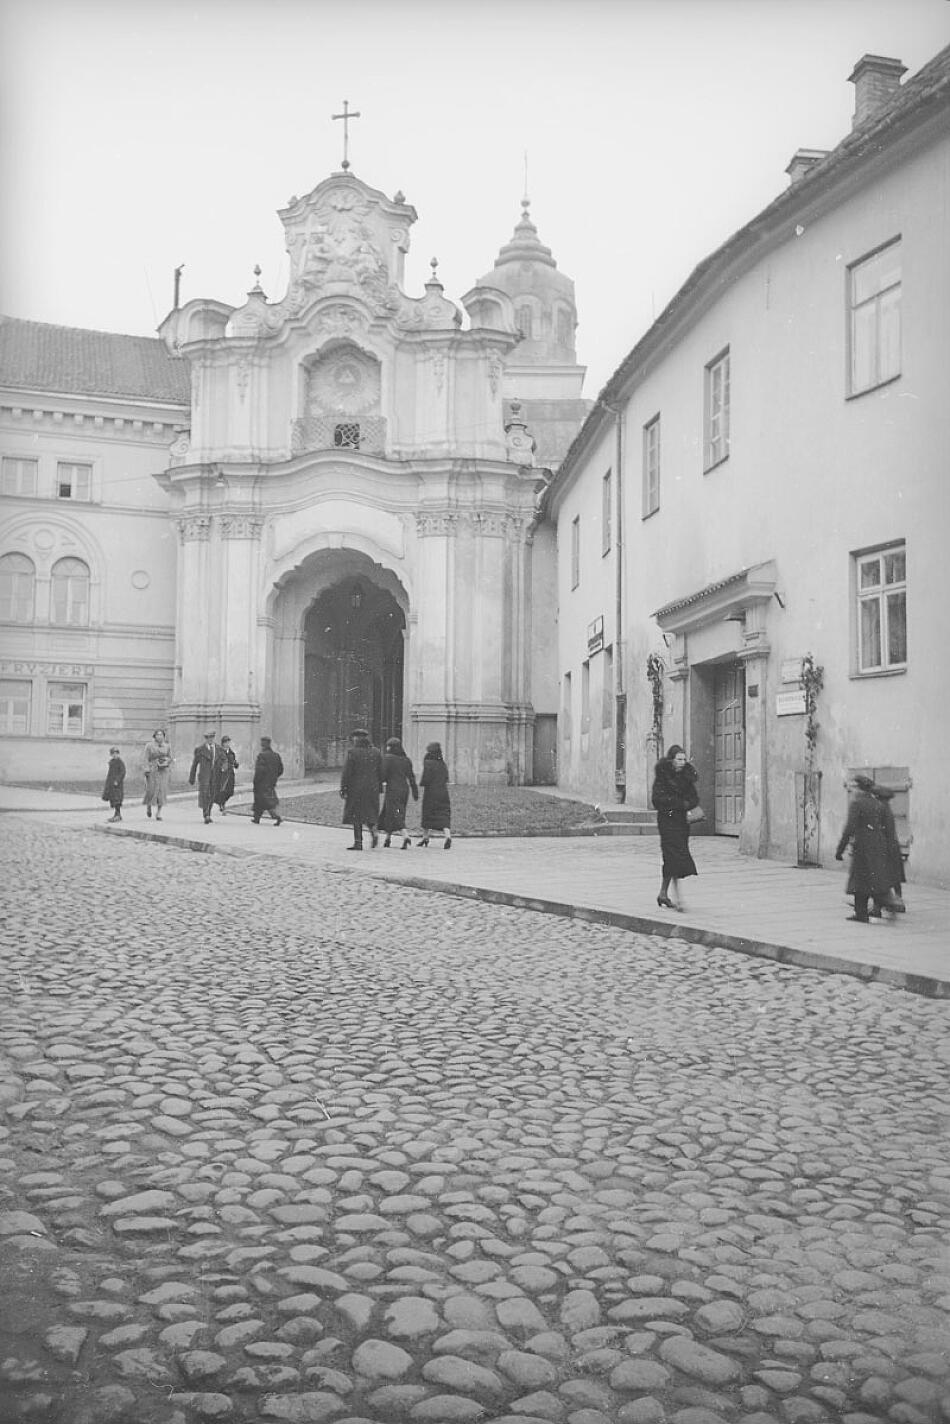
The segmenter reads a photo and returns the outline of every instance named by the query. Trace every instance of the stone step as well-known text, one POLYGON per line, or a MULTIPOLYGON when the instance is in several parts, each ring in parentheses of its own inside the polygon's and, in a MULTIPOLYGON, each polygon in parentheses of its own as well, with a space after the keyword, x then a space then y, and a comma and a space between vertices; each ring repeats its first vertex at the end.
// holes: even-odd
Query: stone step
POLYGON ((658 836, 658 831, 654 818, 653 822, 622 822, 612 821, 598 824, 593 827, 592 833, 597 836, 658 836))
POLYGON ((599 807, 601 814, 609 823, 626 824, 656 824, 656 811, 646 808, 637 808, 619 804, 599 807))

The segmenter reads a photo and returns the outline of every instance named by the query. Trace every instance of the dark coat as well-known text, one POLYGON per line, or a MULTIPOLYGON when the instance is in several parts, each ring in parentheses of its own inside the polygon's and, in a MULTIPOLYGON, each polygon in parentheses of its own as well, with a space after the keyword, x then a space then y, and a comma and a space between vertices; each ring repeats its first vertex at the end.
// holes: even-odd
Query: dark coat
POLYGON ((385 785, 385 795, 378 828, 387 833, 405 830, 405 814, 410 792, 414 801, 418 799, 418 790, 411 761, 408 756, 387 752, 382 761, 381 777, 385 785))
POLYGON ((890 789, 875 787, 873 794, 879 802, 884 813, 888 860, 891 874, 891 885, 899 897, 901 892, 900 887, 905 883, 904 860, 896 829, 894 817, 889 803, 894 794, 890 789))
POLYGON ((341 777, 340 792, 344 799, 343 821, 350 824, 375 826, 379 820, 382 783, 382 757, 377 747, 357 744, 348 750, 341 777))
POLYGON ((220 748, 214 743, 211 747, 205 742, 194 749, 193 758, 188 779, 191 786, 197 785, 199 799, 213 800, 216 787, 216 773, 220 758, 220 748))
POLYGON ((448 789, 448 770, 442 757, 425 756, 420 783, 423 793, 421 817, 423 830, 442 830, 451 826, 451 805, 448 789))
POLYGON ((240 767, 234 752, 230 747, 226 749, 222 748, 216 771, 216 784, 215 799, 219 805, 224 805, 235 793, 235 772, 240 767))
POLYGON ((836 859, 842 859, 849 842, 852 847, 852 860, 846 893, 884 898, 893 885, 893 873, 888 850, 887 820, 890 812, 871 792, 858 790, 852 798, 847 822, 836 851, 836 859))
POLYGON ((698 874, 689 848, 690 826, 685 813, 700 804, 696 787, 697 773, 689 762, 677 773, 671 761, 665 758, 656 763, 652 793, 652 803, 657 812, 657 820, 663 860, 663 875, 673 879, 681 879, 698 874))
POLYGON ((124 761, 118 756, 112 756, 109 761, 106 778, 100 799, 117 808, 123 804, 124 796, 124 785, 126 774, 126 767, 124 761))
POLYGON ((277 781, 284 771, 282 760, 279 754, 271 748, 261 749, 256 758, 253 780, 253 815, 259 818, 262 810, 275 811, 279 803, 276 792, 277 781))

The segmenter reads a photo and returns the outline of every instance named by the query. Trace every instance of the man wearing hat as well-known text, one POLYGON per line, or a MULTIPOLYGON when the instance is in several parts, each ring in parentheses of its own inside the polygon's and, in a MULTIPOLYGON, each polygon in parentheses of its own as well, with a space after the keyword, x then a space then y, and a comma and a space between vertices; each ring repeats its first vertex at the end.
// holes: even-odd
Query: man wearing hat
POLYGON ((220 749, 216 742, 216 734, 213 729, 205 733, 203 743, 194 749, 193 759, 189 775, 189 784, 193 786, 197 785, 198 800, 205 824, 211 824, 211 809, 214 804, 220 755, 220 749))
POLYGON ((886 815, 879 800, 873 794, 873 779, 860 773, 853 778, 854 793, 850 803, 847 823, 836 850, 836 859, 841 861, 849 842, 852 847, 852 859, 846 892, 854 896, 854 915, 848 918, 859 923, 869 923, 868 901, 873 900, 876 911, 890 908, 890 891, 892 875, 889 859, 886 815))
POLYGON ((382 783, 382 759, 380 751, 372 744, 367 729, 359 728, 350 733, 351 745, 347 752, 341 777, 340 795, 344 800, 343 822, 353 825, 354 839, 348 850, 363 850, 363 825, 368 826, 373 849, 378 845, 377 824, 379 820, 382 783))

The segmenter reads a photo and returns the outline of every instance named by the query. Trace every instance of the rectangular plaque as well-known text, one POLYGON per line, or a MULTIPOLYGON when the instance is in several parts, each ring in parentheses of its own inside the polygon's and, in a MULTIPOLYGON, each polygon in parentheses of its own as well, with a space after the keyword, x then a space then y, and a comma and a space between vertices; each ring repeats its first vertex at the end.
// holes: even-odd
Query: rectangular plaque
POLYGON ((589 655, 602 650, 604 645, 604 622, 602 614, 587 626, 587 643, 589 655))
POLYGON ((780 673, 781 683, 800 684, 802 675, 803 659, 802 657, 784 659, 781 664, 780 673))
POLYGON ((776 712, 778 716, 803 715, 806 711, 805 694, 804 689, 793 691, 781 692, 776 695, 776 712))

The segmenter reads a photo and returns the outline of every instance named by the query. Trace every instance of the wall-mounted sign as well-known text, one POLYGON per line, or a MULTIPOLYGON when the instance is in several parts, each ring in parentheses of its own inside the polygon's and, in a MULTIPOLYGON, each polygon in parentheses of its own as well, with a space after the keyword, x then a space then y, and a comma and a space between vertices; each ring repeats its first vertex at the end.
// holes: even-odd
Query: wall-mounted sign
POLYGON ((56 678, 91 677, 94 673, 93 665, 57 663, 29 660, 0 660, 0 675, 39 675, 56 678))
POLYGON ((803 661, 802 657, 784 659, 781 663, 780 670, 780 679, 783 684, 800 684, 802 676, 803 661))
POLYGON ((776 695, 776 712, 778 716, 804 715, 806 711, 805 694, 804 689, 785 692, 781 692, 776 695))
POLYGON ((599 616, 588 625, 587 636, 588 654, 591 655, 602 650, 604 646, 604 621, 603 616, 599 616))

